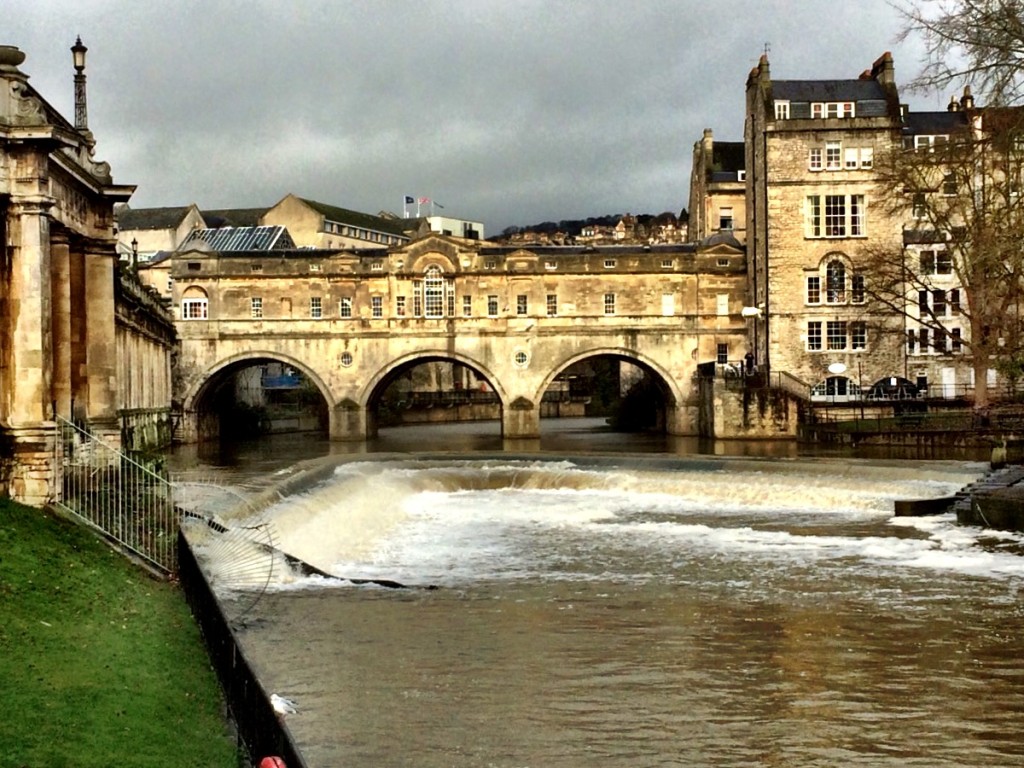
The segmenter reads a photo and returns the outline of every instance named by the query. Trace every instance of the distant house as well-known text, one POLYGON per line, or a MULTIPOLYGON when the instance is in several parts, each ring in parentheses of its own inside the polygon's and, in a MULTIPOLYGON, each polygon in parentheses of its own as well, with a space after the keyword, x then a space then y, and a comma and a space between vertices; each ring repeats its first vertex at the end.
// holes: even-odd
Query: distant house
POLYGON ((739 242, 745 242, 746 198, 745 144, 741 142, 715 142, 712 129, 705 129, 701 140, 695 143, 693 151, 689 208, 690 216, 688 234, 693 241, 699 242, 717 233, 728 232, 739 242))
POLYGON ((406 220, 385 218, 302 198, 291 193, 265 212, 259 222, 264 225, 278 225, 287 228, 297 247, 332 248, 352 248, 385 247, 403 244, 411 240, 406 220))
POLYGON ((195 204, 185 206, 133 209, 126 205, 119 207, 115 212, 119 250, 123 257, 136 252, 140 261, 147 261, 159 252, 175 250, 188 236, 194 230, 208 227, 204 216, 195 204))

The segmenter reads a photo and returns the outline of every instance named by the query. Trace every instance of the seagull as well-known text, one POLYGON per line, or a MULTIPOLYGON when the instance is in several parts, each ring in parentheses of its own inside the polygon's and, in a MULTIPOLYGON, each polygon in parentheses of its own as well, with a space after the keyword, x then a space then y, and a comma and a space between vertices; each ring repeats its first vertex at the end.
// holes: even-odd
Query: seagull
POLYGON ((279 714, 295 714, 297 710, 295 703, 291 700, 274 693, 270 695, 270 701, 275 711, 279 714))

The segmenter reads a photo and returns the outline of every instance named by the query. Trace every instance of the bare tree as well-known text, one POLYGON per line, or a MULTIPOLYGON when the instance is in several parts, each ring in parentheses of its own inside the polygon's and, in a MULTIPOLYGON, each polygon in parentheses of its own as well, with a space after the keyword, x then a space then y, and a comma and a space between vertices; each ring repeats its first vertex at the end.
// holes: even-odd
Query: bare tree
POLYGON ((1021 195, 1024 172, 1024 107, 967 110, 961 129, 933 143, 899 148, 878 158, 878 201, 893 220, 903 222, 904 247, 877 249, 867 254, 868 295, 908 319, 908 344, 928 347, 925 351, 969 355, 974 372, 976 408, 988 406, 987 371, 994 366, 1007 377, 1023 367, 1024 347, 1020 308, 1024 298, 1024 202, 1021 195))
POLYGON ((914 2, 892 0, 892 4, 904 16, 905 24, 899 40, 921 36, 927 49, 923 72, 910 84, 913 89, 928 90, 964 85, 972 86, 979 97, 994 106, 1018 104, 1024 97, 1024 0, 918 0, 914 2))

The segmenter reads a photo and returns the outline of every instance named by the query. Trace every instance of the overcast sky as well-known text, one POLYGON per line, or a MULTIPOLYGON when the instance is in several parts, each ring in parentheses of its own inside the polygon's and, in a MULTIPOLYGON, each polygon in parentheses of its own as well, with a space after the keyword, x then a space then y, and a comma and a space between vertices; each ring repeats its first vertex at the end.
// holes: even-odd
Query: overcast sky
MULTIPOLYGON (((767 45, 774 79, 855 78, 886 50, 893 51, 898 82, 906 83, 919 71, 923 49, 916 40, 895 44, 902 20, 885 0, 461 0, 162 0, 2 0, 0 43, 17 46, 28 56, 21 68, 46 99, 71 120, 74 114, 70 47, 78 34, 87 48, 89 126, 97 138, 96 158, 111 163, 116 183, 138 185, 132 207, 196 204, 209 208, 270 206, 289 193, 365 212, 401 212, 404 195, 432 198, 450 215, 484 222, 490 235, 507 226, 607 214, 677 212, 687 204, 692 145, 709 126, 722 141, 742 139, 745 79, 767 45)), ((943 109, 950 94, 908 99, 918 108, 943 109)))

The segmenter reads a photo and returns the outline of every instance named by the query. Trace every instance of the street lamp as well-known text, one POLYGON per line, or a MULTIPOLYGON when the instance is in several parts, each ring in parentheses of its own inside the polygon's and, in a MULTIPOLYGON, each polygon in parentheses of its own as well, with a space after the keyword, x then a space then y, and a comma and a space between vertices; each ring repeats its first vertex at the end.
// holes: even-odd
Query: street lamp
POLYGON ((73 65, 75 70, 74 81, 75 123, 75 128, 82 131, 88 131, 86 100, 86 78, 84 73, 86 58, 87 47, 83 45, 79 36, 76 40, 76 44, 70 48, 73 55, 73 65))
POLYGON ((137 239, 133 237, 133 240, 131 241, 132 255, 132 269, 137 272, 138 256, 138 244, 137 239))

